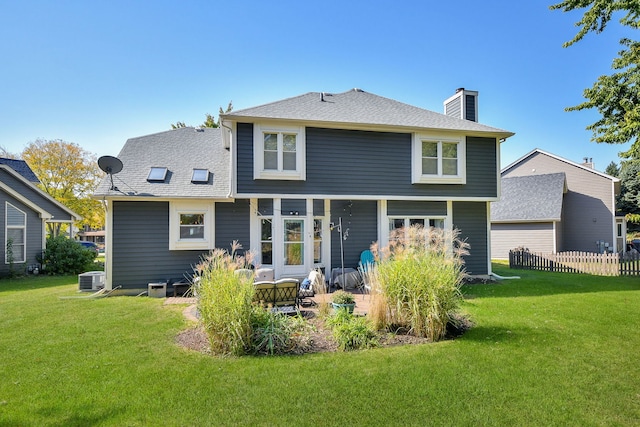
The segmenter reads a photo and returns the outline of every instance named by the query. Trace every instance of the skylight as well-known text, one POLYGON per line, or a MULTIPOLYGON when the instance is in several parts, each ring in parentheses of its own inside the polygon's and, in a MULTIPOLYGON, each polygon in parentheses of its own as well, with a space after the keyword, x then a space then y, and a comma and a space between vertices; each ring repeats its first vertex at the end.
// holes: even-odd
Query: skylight
POLYGON ((167 167, 151 167, 151 169, 147 178, 148 181, 164 181, 166 177, 167 171, 167 167))
POLYGON ((194 183, 204 183, 208 182, 209 177, 209 173, 208 169, 193 169, 193 172, 191 181, 194 183))

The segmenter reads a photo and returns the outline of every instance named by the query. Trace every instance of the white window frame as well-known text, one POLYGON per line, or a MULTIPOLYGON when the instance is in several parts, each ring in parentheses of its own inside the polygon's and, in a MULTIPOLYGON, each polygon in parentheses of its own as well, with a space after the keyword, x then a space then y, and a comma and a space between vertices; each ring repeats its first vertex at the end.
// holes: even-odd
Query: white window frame
POLYGON ((8 202, 6 202, 5 207, 5 264, 9 264, 6 250, 9 237, 8 229, 22 230, 22 235, 23 239, 22 246, 22 256, 21 260, 16 260, 15 255, 16 255, 15 246, 13 246, 14 260, 11 262, 16 263, 26 263, 26 259, 27 233, 26 229, 27 223, 27 217, 26 212, 20 209, 8 202), (9 215, 8 214, 9 207, 13 208, 22 214, 24 221, 22 225, 8 225, 8 219, 9 215))
POLYGON ((260 262, 262 266, 269 267, 273 267, 274 263, 274 249, 275 245, 274 238, 274 219, 272 215, 258 215, 259 231, 259 243, 260 251, 259 249, 260 258, 260 262), (262 234, 262 220, 269 222, 271 226, 271 238, 263 241, 262 234), (263 257, 263 244, 267 243, 271 244, 271 263, 266 263, 263 257))
POLYGON ((306 145, 304 127, 284 125, 274 125, 254 124, 254 139, 253 143, 254 161, 254 179, 285 180, 306 180, 306 145), (264 133, 274 133, 278 135, 277 139, 278 147, 278 170, 266 170, 264 167, 264 133), (283 134, 292 134, 296 135, 296 170, 291 171, 283 169, 283 134))
POLYGON ((215 245, 215 206, 213 202, 201 201, 172 201, 170 204, 169 227, 169 250, 205 250, 214 249, 215 245), (195 239, 194 238, 184 239, 180 239, 180 218, 181 214, 204 214, 204 237, 195 239))
MULTIPOLYGON (((443 221, 443 225, 441 229, 445 230, 447 226, 447 216, 445 215, 416 216, 410 215, 412 216, 396 215, 391 215, 387 217, 387 224, 390 225, 391 221, 400 220, 404 220, 404 226, 401 228, 408 228, 411 224, 411 220, 423 220, 427 225, 430 220, 439 220, 443 221)), ((389 233, 391 233, 392 229, 389 229, 389 233)))
POLYGON ((445 136, 429 134, 414 134, 412 148, 412 184, 466 184, 466 142, 464 137, 460 136, 445 136), (438 173, 434 174, 423 174, 422 167, 422 142, 434 142, 438 144, 438 173), (443 157, 442 148, 442 143, 453 143, 457 144, 457 175, 444 175, 442 164, 443 157))

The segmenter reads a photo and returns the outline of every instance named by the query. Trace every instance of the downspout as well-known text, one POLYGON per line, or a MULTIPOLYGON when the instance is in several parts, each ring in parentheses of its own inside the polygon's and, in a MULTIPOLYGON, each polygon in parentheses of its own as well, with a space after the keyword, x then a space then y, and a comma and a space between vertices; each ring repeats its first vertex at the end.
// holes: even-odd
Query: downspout
MULTIPOLYGON (((233 129, 225 124, 224 120, 220 118, 220 126, 225 129, 229 131, 229 147, 230 157, 229 178, 229 190, 227 196, 227 198, 231 199, 234 193, 233 189, 234 185, 234 176, 235 162, 232 137, 233 133, 233 129)), ((223 139, 224 142, 224 136, 223 139)))

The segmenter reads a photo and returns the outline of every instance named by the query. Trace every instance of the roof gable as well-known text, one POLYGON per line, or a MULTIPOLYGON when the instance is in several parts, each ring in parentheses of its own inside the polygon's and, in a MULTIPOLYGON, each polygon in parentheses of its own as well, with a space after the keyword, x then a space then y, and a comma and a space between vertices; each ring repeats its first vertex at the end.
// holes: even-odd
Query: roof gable
POLYGON ((236 121, 261 119, 299 121, 314 123, 334 123, 332 124, 389 127, 457 131, 482 134, 493 134, 502 138, 513 136, 512 132, 445 115, 366 92, 359 89, 355 89, 342 93, 332 94, 321 92, 312 92, 255 107, 235 111, 221 115, 222 120, 236 121))
POLYGON ((223 147, 220 128, 200 128, 186 127, 129 139, 125 144, 118 156, 123 164, 122 172, 113 175, 114 190, 112 189, 109 176, 105 177, 93 196, 132 196, 178 198, 226 198, 230 192, 229 167, 230 160, 229 151, 223 147), (167 168, 167 174, 164 180, 148 180, 151 167, 167 168), (208 180, 204 182, 193 182, 193 169, 205 169, 209 171, 208 180))
POLYGON ((24 160, 11 159, 7 158, 0 158, 0 164, 8 166, 24 178, 30 182, 38 184, 41 182, 32 170, 24 160))
POLYGON ((500 200, 491 204, 491 222, 561 221, 563 194, 567 191, 565 173, 559 173, 549 174, 532 175, 502 178, 501 183, 502 188, 500 200))
POLYGON ((619 178, 614 177, 586 166, 574 162, 543 150, 536 148, 504 168, 502 169, 501 174, 503 175, 509 171, 518 167, 522 163, 528 159, 536 155, 544 155, 559 161, 565 163, 570 166, 583 170, 596 175, 610 180, 614 182, 620 182, 619 178))

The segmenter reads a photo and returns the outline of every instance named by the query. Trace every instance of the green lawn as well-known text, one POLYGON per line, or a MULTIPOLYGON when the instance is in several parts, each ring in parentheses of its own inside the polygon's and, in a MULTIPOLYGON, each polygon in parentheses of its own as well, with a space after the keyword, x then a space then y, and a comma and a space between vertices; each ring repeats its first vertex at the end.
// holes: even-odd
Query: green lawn
POLYGON ((522 279, 466 287, 464 308, 476 325, 461 338, 441 343, 353 352, 292 357, 220 359, 184 350, 173 343, 176 334, 189 325, 182 315, 182 306, 162 306, 162 300, 139 297, 112 297, 92 300, 59 298, 77 295, 77 277, 52 278, 44 277, 0 281, 0 426, 144 425, 181 426, 198 425, 342 425, 561 426, 640 425, 640 279, 515 271, 498 264, 495 271, 503 276, 520 275, 522 279))

